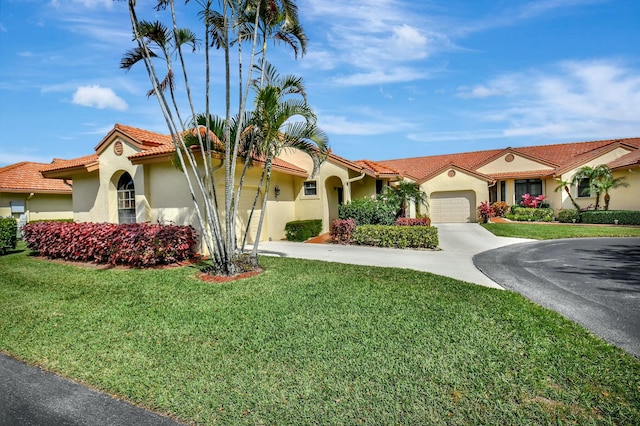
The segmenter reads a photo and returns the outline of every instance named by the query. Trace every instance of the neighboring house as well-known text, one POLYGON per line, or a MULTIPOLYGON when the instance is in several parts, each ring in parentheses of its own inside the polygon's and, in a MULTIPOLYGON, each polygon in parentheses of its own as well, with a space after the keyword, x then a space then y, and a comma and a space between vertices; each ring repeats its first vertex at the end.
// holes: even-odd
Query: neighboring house
MULTIPOLYGON (((640 210, 640 138, 623 139, 511 148, 454 154, 381 161, 382 165, 399 171, 405 178, 419 184, 429 197, 429 206, 427 212, 433 222, 475 222, 477 218, 477 206, 483 201, 504 201, 510 205, 519 203, 523 194, 545 195, 550 206, 556 210, 573 207, 565 191, 554 191, 561 180, 570 181, 576 170, 585 165, 592 166, 607 164, 614 172, 614 177, 625 177, 629 188, 618 188, 610 191, 611 199, 610 209, 621 209, 640 210)), ((582 208, 595 205, 595 198, 572 185, 572 194, 582 208)))
MULTIPOLYGON (((175 150, 170 136, 117 124, 95 147, 95 153, 84 157, 54 163, 42 169, 43 176, 52 179, 73 179, 73 219, 78 221, 122 223, 139 222, 190 224, 198 229, 198 222, 184 176, 172 163, 175 150)), ((305 219, 323 219, 323 231, 328 231, 330 222, 338 216, 338 205, 351 199, 373 195, 389 182, 400 178, 399 174, 385 167, 376 167, 366 162, 354 163, 330 153, 316 177, 310 177, 313 167, 311 158, 299 151, 291 151, 274 160, 270 191, 261 239, 283 239, 285 224, 290 221, 305 219)), ((238 218, 238 229, 244 229, 254 200, 263 164, 255 159, 256 166, 250 169, 245 180, 238 218)), ((261 196, 251 223, 250 243, 254 239, 262 202, 261 196)), ((217 170, 218 193, 223 193, 224 172, 221 168, 217 170)), ((219 165, 222 159, 214 159, 219 165)))
MULTIPOLYGON (((625 177, 630 186, 611 191, 611 209, 640 209, 640 138, 625 139, 512 148, 374 162, 366 160, 350 161, 331 153, 322 164, 317 175, 312 177, 313 164, 310 157, 298 150, 287 151, 274 161, 271 186, 261 239, 284 239, 286 222, 307 219, 322 219, 324 233, 328 231, 332 220, 338 218, 338 206, 353 199, 373 196, 382 191, 383 187, 401 179, 415 181, 430 197, 427 211, 409 210, 412 216, 419 212, 428 214, 434 222, 476 222, 477 206, 483 201, 504 201, 511 205, 518 203, 523 194, 544 195, 553 209, 573 208, 565 191, 554 191, 560 180, 570 180, 577 169, 585 165, 607 164, 614 172, 614 177, 625 177)), ((122 223, 137 222, 155 222, 199 225, 184 176, 173 164, 175 150, 170 136, 117 124, 97 145, 93 154, 72 160, 58 160, 49 165, 40 165, 44 180, 62 186, 73 179, 73 219, 79 221, 122 223)), ((238 229, 244 229, 254 200, 263 164, 256 159, 246 178, 238 216, 238 229)), ((594 197, 580 193, 574 185, 571 190, 579 205, 586 207, 595 203, 594 197)), ((262 201, 261 195, 251 223, 250 243, 254 240, 262 201)), ((216 170, 217 191, 222 192, 224 183, 223 169, 216 170)))
MULTIPOLYGON (((45 179, 40 173, 40 169, 50 166, 52 164, 29 162, 22 162, 0 168, 0 217, 15 217, 21 225, 30 221, 57 219, 73 219, 72 198, 72 188, 70 180, 57 180, 45 179)), ((60 160, 54 160, 54 164, 60 160)))

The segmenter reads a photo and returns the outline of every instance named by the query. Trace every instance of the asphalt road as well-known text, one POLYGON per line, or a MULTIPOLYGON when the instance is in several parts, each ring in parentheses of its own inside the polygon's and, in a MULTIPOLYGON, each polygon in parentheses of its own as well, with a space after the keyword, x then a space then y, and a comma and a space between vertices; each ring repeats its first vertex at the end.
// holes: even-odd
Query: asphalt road
POLYGON ((105 425, 176 426, 180 424, 170 419, 99 392, 95 390, 26 364, 0 353, 0 425, 58 426, 105 425))
POLYGON ((504 288, 516 291, 534 302, 551 309, 582 325, 600 337, 640 358, 640 238, 592 238, 588 239, 568 239, 518 244, 492 250, 476 255, 473 260, 476 267, 504 288))

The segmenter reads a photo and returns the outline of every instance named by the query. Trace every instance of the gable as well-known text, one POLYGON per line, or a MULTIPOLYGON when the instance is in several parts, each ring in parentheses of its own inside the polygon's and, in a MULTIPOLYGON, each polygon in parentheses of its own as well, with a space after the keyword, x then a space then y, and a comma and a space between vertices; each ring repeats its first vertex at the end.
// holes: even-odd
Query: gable
POLYGON ((476 169, 478 172, 489 175, 497 174, 502 175, 512 173, 516 174, 523 172, 537 171, 552 172, 555 167, 542 160, 537 159, 520 154, 514 151, 507 150, 484 165, 476 169))

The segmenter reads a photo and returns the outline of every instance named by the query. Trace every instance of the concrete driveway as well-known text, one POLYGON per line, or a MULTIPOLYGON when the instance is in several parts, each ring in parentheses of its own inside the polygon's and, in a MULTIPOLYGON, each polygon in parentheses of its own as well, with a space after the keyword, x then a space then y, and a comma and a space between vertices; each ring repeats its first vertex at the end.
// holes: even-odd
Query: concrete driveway
POLYGON ((475 264, 501 286, 518 292, 536 303, 551 309, 580 324, 609 342, 623 348, 640 359, 640 238, 594 238, 590 239, 571 239, 547 241, 501 248, 478 254, 474 259, 475 264))
POLYGON ((351 264, 403 268, 429 272, 489 287, 502 289, 499 285, 476 268, 472 261, 473 255, 489 250, 530 240, 514 238, 497 237, 476 223, 453 223, 449 224, 434 224, 438 229, 440 251, 380 248, 361 246, 344 246, 333 244, 313 244, 282 241, 260 242, 259 253, 265 255, 308 259, 351 264))

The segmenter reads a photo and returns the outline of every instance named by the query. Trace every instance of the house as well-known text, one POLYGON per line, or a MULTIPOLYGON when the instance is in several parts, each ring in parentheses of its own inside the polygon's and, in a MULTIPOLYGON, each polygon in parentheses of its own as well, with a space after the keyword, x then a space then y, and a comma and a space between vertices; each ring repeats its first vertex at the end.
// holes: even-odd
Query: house
MULTIPOLYGON (((72 188, 70 180, 56 180, 46 179, 40 174, 39 170, 52 164, 30 162, 21 162, 0 168, 0 217, 15 217, 21 225, 29 221, 59 219, 73 219, 72 198, 72 188)), ((54 160, 53 165, 62 160, 54 160)))
MULTIPOLYGON (((631 210, 640 210, 640 138, 623 139, 499 149, 446 155, 431 156, 381 161, 382 165, 397 170, 407 179, 418 183, 429 198, 427 213, 434 223, 443 222, 475 222, 477 218, 477 206, 483 201, 503 201, 510 205, 520 203, 523 194, 547 196, 546 200, 555 211, 564 208, 574 208, 567 193, 563 191, 555 191, 561 181, 570 181, 576 170, 583 166, 593 166, 605 164, 611 168, 615 177, 624 177, 629 187, 612 189, 610 209, 631 210)), ((595 205, 595 198, 581 187, 571 186, 570 191, 582 209, 595 205)))
MULTIPOLYGON (((519 202, 523 194, 544 195, 555 210, 573 207, 565 191, 555 191, 560 181, 569 180, 580 166, 606 164, 614 171, 614 177, 625 177, 630 186, 611 191, 611 209, 640 209, 640 138, 624 139, 512 148, 382 161, 351 161, 330 152, 316 176, 312 176, 313 161, 307 154, 295 150, 287 151, 274 160, 270 191, 261 239, 284 239, 286 222, 307 219, 322 219, 324 233, 328 231, 332 220, 338 218, 338 206, 353 199, 375 196, 386 186, 403 179, 418 183, 429 197, 429 206, 424 212, 413 206, 410 214, 427 213, 434 222, 476 222, 477 206, 483 201, 504 201, 511 205, 519 202)), ((74 220, 111 223, 152 222, 199 225, 183 173, 173 165, 175 150, 170 136, 116 123, 110 132, 96 145, 92 154, 71 160, 58 160, 39 169, 46 180, 62 183, 73 180, 72 212, 74 220)), ((249 213, 254 203, 263 163, 257 158, 246 176, 237 219, 239 229, 244 229, 249 220, 249 213)), ((594 198, 572 186, 573 195, 583 208, 594 204, 594 198)), ((224 171, 218 167, 215 176, 220 192, 224 185, 224 171)), ((257 220, 252 220, 249 242, 255 240, 257 220)), ((256 219, 262 205, 262 192, 257 203, 256 219)), ((222 166, 222 158, 216 156, 213 166, 222 166)))
MULTIPOLYGON (((42 176, 55 180, 73 180, 73 217, 75 221, 123 223, 137 222, 170 223, 181 225, 191 224, 198 229, 198 222, 186 181, 181 171, 173 165, 175 150, 170 136, 156 133, 116 123, 112 130, 95 146, 93 154, 70 160, 56 162, 41 169, 42 176)), ((285 239, 285 224, 290 221, 306 219, 322 219, 324 232, 328 231, 330 222, 338 217, 338 205, 351 199, 373 195, 385 185, 401 177, 398 173, 384 166, 374 166, 366 162, 355 163, 330 153, 316 176, 311 176, 313 163, 310 157, 299 151, 291 151, 274 160, 267 209, 261 239, 285 239)), ((254 159, 255 166, 250 168, 246 176, 237 217, 239 230, 246 227, 256 194, 262 166, 260 159, 254 159)), ((249 243, 255 238, 262 200, 261 193, 252 222, 249 243)), ((218 183, 217 192, 222 193, 224 186, 224 169, 218 167, 214 176, 218 183)), ((215 166, 222 165, 222 158, 214 158, 215 166)))

